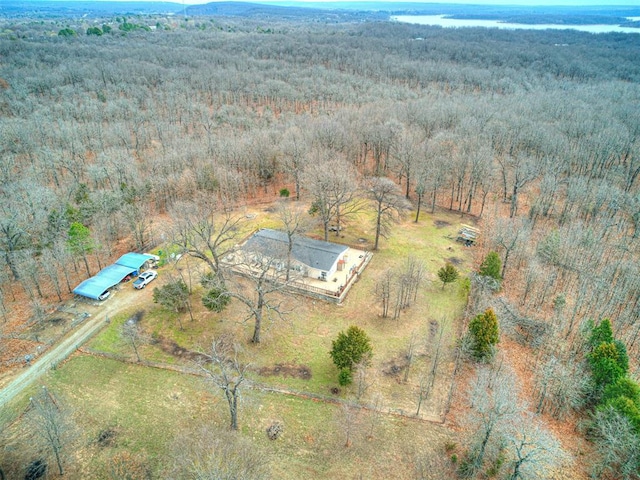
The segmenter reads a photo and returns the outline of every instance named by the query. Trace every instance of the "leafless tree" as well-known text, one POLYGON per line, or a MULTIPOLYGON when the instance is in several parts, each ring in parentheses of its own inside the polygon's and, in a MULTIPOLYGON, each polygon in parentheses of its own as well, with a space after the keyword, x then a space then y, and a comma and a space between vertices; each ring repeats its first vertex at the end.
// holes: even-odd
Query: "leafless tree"
POLYGON ((141 360, 139 349, 140 346, 148 342, 148 337, 141 328, 140 323, 145 311, 138 311, 124 322, 121 329, 121 334, 123 339, 133 350, 139 363, 141 360))
POLYGON ((496 454, 496 446, 500 444, 507 426, 522 410, 518 397, 518 391, 514 374, 508 370, 503 364, 498 367, 480 369, 476 378, 471 386, 469 394, 470 411, 467 420, 468 431, 472 432, 467 456, 463 461, 461 470, 464 476, 473 476, 481 470, 488 453, 496 454))
POLYGON ((395 275, 391 269, 386 269, 381 276, 376 282, 375 287, 375 293, 382 306, 382 318, 387 318, 388 317, 394 280, 395 275))
POLYGON ((611 407, 596 411, 593 423, 593 438, 599 454, 592 467, 593 478, 602 478, 608 475, 626 480, 634 480, 638 478, 638 471, 640 467, 640 438, 628 419, 617 412, 611 407))
POLYGON ((175 454, 175 465, 173 471, 174 478, 182 478, 190 480, 211 480, 215 479, 226 480, 238 479, 249 480, 266 480, 272 477, 269 456, 260 450, 256 445, 239 436, 234 432, 216 431, 210 426, 185 432, 176 439, 175 445, 172 450, 175 454))
POLYGON ((345 438, 344 447, 348 448, 353 445, 354 436, 358 430, 360 419, 360 408, 356 405, 345 401, 340 407, 336 420, 342 431, 345 438))
POLYGON ((240 301, 248 310, 247 320, 254 320, 254 329, 251 342, 260 344, 264 320, 283 319, 287 313, 281 295, 285 293, 290 283, 297 278, 284 271, 283 264, 286 264, 286 253, 274 251, 267 253, 249 249, 244 249, 234 252, 233 261, 228 264, 236 274, 232 286, 230 277, 225 294, 240 301))
POLYGON ((347 162, 335 157, 327 159, 320 157, 308 165, 304 173, 304 182, 313 199, 312 211, 318 214, 324 230, 324 240, 328 241, 330 223, 335 220, 336 233, 339 234, 342 227, 341 223, 345 216, 352 215, 360 210, 360 205, 356 198, 356 194, 358 187, 357 175, 354 168, 347 162))
POLYGON ((424 182, 425 192, 428 192, 430 197, 431 213, 434 213, 438 194, 441 188, 445 185, 450 174, 450 172, 447 166, 449 158, 451 158, 453 147, 452 140, 446 135, 442 134, 437 136, 426 144, 420 177, 424 182))
POLYGON ((519 156, 513 166, 513 179, 511 195, 510 216, 512 218, 517 214, 518 208, 518 202, 519 196, 524 187, 536 179, 539 175, 539 171, 538 167, 539 159, 528 157, 520 158, 519 156))
POLYGON ((410 208, 406 199, 402 197, 396 184, 390 179, 383 177, 373 177, 368 182, 368 190, 369 196, 373 203, 376 214, 375 219, 375 232, 374 250, 378 250, 380 236, 387 237, 391 232, 391 225, 398 220, 402 213, 410 208))
POLYGON ((44 274, 50 279, 55 291, 59 301, 62 302, 62 291, 60 283, 59 271, 52 250, 48 248, 42 251, 41 266, 44 274))
POLYGON ((237 237, 239 226, 242 222, 242 217, 235 216, 213 201, 203 198, 196 202, 179 204, 170 212, 174 223, 171 234, 172 243, 178 247, 182 253, 205 262, 216 275, 221 283, 224 284, 224 274, 221 262, 225 255, 231 252, 234 243, 237 237))
POLYGON ((290 280, 292 263, 292 251, 296 238, 304 233, 308 227, 308 223, 301 209, 286 202, 280 202, 277 207, 277 215, 282 225, 287 236, 286 274, 285 282, 290 280))
POLYGON ((202 354, 207 361, 207 363, 200 366, 215 386, 222 390, 228 403, 230 415, 230 428, 233 430, 238 430, 238 404, 240 397, 241 387, 244 381, 249 364, 242 363, 239 356, 240 352, 240 347, 236 344, 230 342, 228 338, 213 338, 210 353, 202 354))
POLYGON ((530 222, 519 219, 501 219, 496 222, 492 233, 495 244, 504 250, 504 255, 501 273, 501 277, 504 278, 506 269, 510 258, 530 234, 530 222))
POLYGON ((356 399, 359 401, 365 394, 374 383, 373 379, 371 377, 369 369, 370 365, 370 361, 364 359, 354 365, 354 383, 356 391, 356 399))
POLYGON ((419 416, 423 402, 429 398, 433 390, 441 360, 443 344, 444 323, 441 322, 438 330, 438 334, 435 344, 429 345, 430 355, 430 360, 427 369, 423 370, 419 378, 418 395, 416 416, 419 416))
POLYGON ((64 454, 66 449, 74 436, 74 427, 69 415, 59 398, 56 398, 44 385, 39 392, 30 398, 29 413, 28 417, 30 422, 31 427, 36 436, 43 442, 43 446, 51 452, 55 459, 58 469, 60 475, 64 475, 64 454))
POLYGON ((284 133, 282 148, 283 158, 283 163, 289 175, 293 178, 295 186, 295 195, 296 201, 300 199, 301 182, 303 173, 307 162, 309 146, 309 141, 302 129, 296 126, 293 126, 284 133))
POLYGON ((405 356, 406 362, 406 366, 404 372, 403 381, 406 383, 408 380, 411 368, 415 359, 417 343, 417 334, 414 330, 409 338, 409 342, 407 347, 407 351, 405 356))
POLYGON ((151 244, 152 226, 154 217, 152 213, 151 208, 146 198, 142 198, 135 201, 132 201, 125 206, 122 211, 124 219, 132 234, 134 242, 135 249, 139 251, 144 251, 151 244))
POLYGON ((546 412, 551 414, 554 418, 563 419, 569 412, 582 406, 589 376, 578 363, 575 358, 563 358, 551 354, 546 361, 540 363, 536 368, 534 376, 536 388, 536 413, 541 414, 546 412))
POLYGON ((20 275, 16 263, 16 252, 25 247, 28 237, 27 232, 20 226, 19 221, 15 212, 11 213, 3 208, 3 218, 0 222, 0 252, 5 264, 10 270, 15 281, 20 280, 20 275))
POLYGON ((400 299, 401 308, 404 309, 410 307, 412 303, 416 301, 418 292, 426 273, 426 267, 424 262, 409 254, 403 266, 404 267, 401 273, 401 282, 405 283, 405 288, 403 290, 403 294, 400 299))
POLYGON ((410 197, 410 189, 421 152, 420 151, 421 136, 418 132, 404 129, 398 136, 391 149, 391 159, 392 169, 397 175, 400 181, 404 178, 406 182, 405 191, 405 197, 408 201, 410 197))
POLYGON ((562 449, 560 443, 543 426, 539 419, 531 415, 524 415, 515 420, 505 432, 505 438, 508 446, 507 451, 509 456, 508 465, 508 480, 517 480, 554 478, 555 468, 559 468, 566 459, 566 455, 562 449))

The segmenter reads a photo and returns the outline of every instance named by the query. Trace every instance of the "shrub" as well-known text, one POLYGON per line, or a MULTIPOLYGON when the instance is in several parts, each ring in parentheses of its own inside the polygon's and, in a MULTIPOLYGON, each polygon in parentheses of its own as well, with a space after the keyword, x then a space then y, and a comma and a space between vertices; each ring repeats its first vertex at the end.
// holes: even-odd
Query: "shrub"
POLYGON ((501 269, 502 267, 501 260, 497 252, 491 251, 485 258, 481 264, 478 273, 483 276, 487 276, 499 281, 502 279, 501 274, 501 269))
POLYGON ((459 277, 459 273, 455 267, 450 263, 446 263, 446 265, 439 270, 438 275, 439 279, 443 282, 443 290, 447 283, 451 283, 456 281, 459 277))
POLYGON ((591 329, 591 333, 589 337, 589 344, 593 350, 594 349, 604 342, 613 342, 614 340, 611 324, 609 319, 604 319, 597 325, 593 325, 593 321, 590 321, 591 329))
POLYGON ((64 28, 66 29, 62 29, 58 32, 58 36, 67 37, 72 37, 77 35, 77 34, 73 29, 69 28, 64 28))
POLYGON ((353 375, 351 369, 347 368, 342 368, 339 373, 338 378, 338 382, 340 386, 347 386, 351 384, 353 380, 353 375))
POLYGON ((589 360, 593 378, 597 388, 602 388, 615 383, 626 374, 626 368, 628 368, 628 358, 625 369, 624 358, 627 358, 619 352, 618 345, 614 342, 603 342, 597 346, 589 356, 589 360))
POLYGON ((363 330, 356 326, 350 326, 346 332, 340 332, 336 340, 332 341, 332 349, 330 353, 334 363, 340 370, 347 368, 350 372, 355 365, 362 361, 367 362, 372 354, 372 349, 368 335, 363 330))
POLYGON ((280 197, 287 198, 290 196, 290 191, 286 188, 282 188, 279 192, 280 197))
POLYGON ((283 432, 284 428, 283 424, 277 421, 271 424, 266 430, 268 438, 271 440, 275 440, 278 439, 283 432))
POLYGON ((487 309, 484 313, 476 316, 469 324, 469 329, 472 339, 472 355, 479 360, 484 360, 492 357, 494 352, 494 347, 499 341, 499 330, 497 317, 492 309, 487 309))
POLYGON ((203 305, 209 310, 219 313, 223 311, 230 302, 231 298, 224 290, 217 287, 213 287, 206 292, 202 299, 203 305))
POLYGON ((621 377, 616 382, 609 385, 605 388, 603 393, 602 402, 605 403, 619 397, 625 397, 640 405, 640 386, 628 377, 621 377))

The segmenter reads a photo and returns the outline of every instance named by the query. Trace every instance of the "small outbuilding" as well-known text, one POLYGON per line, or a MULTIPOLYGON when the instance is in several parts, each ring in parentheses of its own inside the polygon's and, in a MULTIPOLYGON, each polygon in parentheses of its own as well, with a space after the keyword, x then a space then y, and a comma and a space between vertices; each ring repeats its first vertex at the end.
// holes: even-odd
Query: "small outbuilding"
POLYGON ((475 244, 480 234, 480 230, 474 227, 467 225, 463 224, 458 232, 458 236, 456 240, 463 243, 467 246, 470 246, 475 244))

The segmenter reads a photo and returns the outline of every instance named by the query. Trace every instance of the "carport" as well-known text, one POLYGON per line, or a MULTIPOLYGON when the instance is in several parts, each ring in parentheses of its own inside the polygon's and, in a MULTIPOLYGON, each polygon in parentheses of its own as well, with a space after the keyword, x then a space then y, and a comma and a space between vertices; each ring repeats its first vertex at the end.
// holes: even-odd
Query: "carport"
POLYGON ((108 290, 121 282, 130 275, 136 276, 143 265, 148 261, 154 259, 154 256, 146 254, 128 253, 118 259, 118 261, 112 265, 106 267, 94 276, 84 281, 73 290, 73 293, 96 300, 104 293, 108 290))

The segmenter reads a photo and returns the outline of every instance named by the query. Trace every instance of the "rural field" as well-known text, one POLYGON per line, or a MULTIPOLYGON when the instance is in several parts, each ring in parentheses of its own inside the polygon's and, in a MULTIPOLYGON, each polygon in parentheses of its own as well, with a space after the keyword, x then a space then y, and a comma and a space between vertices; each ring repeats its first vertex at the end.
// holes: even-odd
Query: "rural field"
MULTIPOLYGON (((269 324, 260 345, 250 344, 250 322, 243 322, 242 306, 232 303, 223 313, 212 313, 199 305, 200 287, 193 289, 193 321, 187 313, 178 314, 152 302, 150 290, 137 291, 120 301, 121 291, 105 302, 120 302, 120 310, 103 330, 81 350, 41 380, 69 407, 80 435, 73 440, 73 465, 67 474, 74 479, 91 472, 104 472, 95 477, 107 476, 115 458, 140 464, 155 476, 169 475, 175 461, 175 442, 180 432, 203 429, 213 433, 226 431, 229 413, 223 394, 203 378, 192 353, 207 352, 213 337, 230 336, 242 346, 242 360, 250 364, 247 384, 241 395, 239 438, 249 440, 267 461, 272 475, 284 478, 312 477, 317 478, 413 478, 417 462, 446 458, 445 445, 455 443, 455 433, 444 422, 453 376, 456 337, 460 330, 468 292, 459 281, 443 288, 435 273, 448 261, 455 262, 463 274, 470 272, 473 250, 455 241, 461 220, 460 216, 442 212, 422 215, 417 224, 407 217, 394 227, 394 231, 341 305, 301 296, 284 296, 289 314, 269 324), (366 390, 357 398, 357 384, 343 389, 337 384, 337 371, 329 355, 333 338, 351 325, 358 325, 369 334, 374 354, 366 373, 366 390), (375 282, 387 268, 401 268, 409 255, 424 263, 427 271, 414 304, 402 312, 398 319, 382 318, 375 294, 375 282), (432 365, 433 349, 441 328, 443 349, 432 388, 416 417, 421 378, 432 365), (122 324, 137 312, 143 312, 140 323, 147 339, 139 348, 141 363, 122 333, 122 324), (411 336, 415 337, 415 358, 406 382, 403 378, 411 336), (271 442, 264 431, 275 420, 285 427, 281 437, 271 442), (113 436, 106 444, 97 440, 103 431, 113 431, 113 436)), ((368 223, 358 218, 337 241, 366 237, 371 231, 358 227, 368 223)), ((268 208, 254 213, 250 221, 260 226, 273 223, 268 208)), ((27 427, 19 419, 9 429, 18 439, 27 427)), ((172 274, 172 266, 159 268, 159 285, 172 274)), ((24 408, 29 392, 16 402, 16 413, 24 408)))
MULTIPOLYGON (((380 479, 639 480, 640 476, 640 41, 638 7, 554 7, 535 9, 451 5, 448 14, 534 25, 619 27, 617 32, 594 34, 572 29, 445 28, 392 21, 390 11, 341 11, 220 2, 210 6, 144 2, 138 13, 122 12, 126 2, 4 2, 0 12, 0 478, 192 479, 213 478, 380 479)), ((444 15, 434 3, 415 12, 444 15)))

